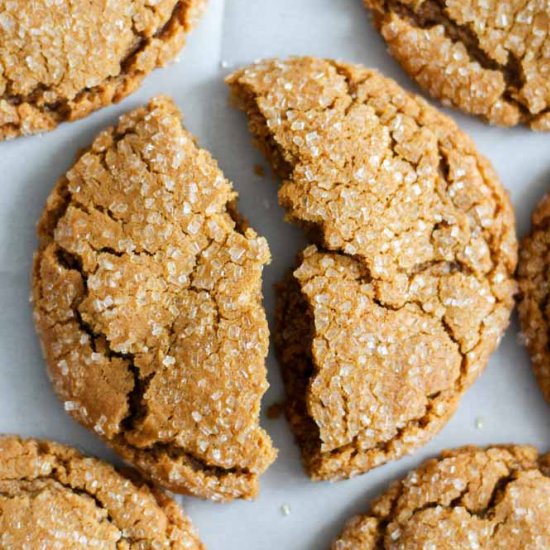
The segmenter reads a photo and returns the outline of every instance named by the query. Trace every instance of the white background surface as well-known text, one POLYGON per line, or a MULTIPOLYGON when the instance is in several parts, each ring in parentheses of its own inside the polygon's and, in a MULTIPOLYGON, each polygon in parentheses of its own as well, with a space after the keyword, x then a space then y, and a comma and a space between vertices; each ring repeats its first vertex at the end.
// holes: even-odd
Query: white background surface
MULTIPOLYGON (((274 260, 264 273, 265 304, 272 319, 273 285, 293 263, 294 253, 304 245, 301 233, 283 222, 283 212, 276 204, 276 181, 254 175, 253 166, 264 161, 251 145, 244 116, 229 107, 223 78, 232 69, 262 57, 308 54, 345 59, 378 68, 410 89, 416 89, 387 53, 359 0, 211 0, 206 14, 181 54, 181 61, 148 77, 142 88, 125 101, 76 123, 64 125, 52 133, 0 144, 0 432, 46 437, 63 441, 105 458, 117 460, 98 439, 70 419, 59 404, 49 384, 33 327, 29 302, 29 274, 35 242, 35 224, 55 180, 70 167, 79 148, 89 145, 98 130, 115 122, 117 116, 161 92, 173 96, 183 112, 187 126, 212 153, 240 193, 240 209, 260 234, 267 236, 274 260)), ((368 500, 385 488, 388 482, 443 448, 472 444, 510 442, 535 444, 542 450, 550 449, 550 407, 546 405, 531 373, 528 357, 517 341, 518 327, 515 319, 484 374, 462 400, 461 407, 440 435, 414 455, 352 480, 335 483, 311 483, 302 471, 297 450, 284 419, 262 421, 280 451, 278 460, 262 478, 260 498, 254 503, 213 504, 190 498, 180 499, 210 550, 303 550, 326 549, 351 514, 367 510, 368 500), (290 516, 282 515, 281 505, 290 506, 290 516), (483 429, 476 428, 476 418, 483 418, 483 429)), ((460 126, 472 135, 482 152, 490 158, 512 196, 517 215, 520 236, 528 229, 530 212, 539 198, 550 188, 550 135, 536 134, 524 129, 497 129, 452 111, 460 126)), ((271 387, 264 400, 264 408, 283 397, 278 367, 272 353, 268 365, 271 387)))

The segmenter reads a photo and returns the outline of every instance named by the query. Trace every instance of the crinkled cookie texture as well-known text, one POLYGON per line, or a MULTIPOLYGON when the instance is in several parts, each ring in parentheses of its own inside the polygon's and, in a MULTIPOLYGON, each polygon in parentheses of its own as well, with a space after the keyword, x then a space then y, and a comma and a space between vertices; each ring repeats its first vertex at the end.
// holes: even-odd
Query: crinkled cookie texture
POLYGON ((535 130, 550 130, 550 4, 547 0, 363 0, 372 11, 374 22, 388 45, 390 52, 416 82, 432 96, 471 114, 476 115, 494 124, 509 126, 525 123, 535 130))
POLYGON ((550 195, 546 195, 540 202, 532 215, 532 229, 530 234, 524 238, 521 249, 518 270, 518 278, 520 294, 519 299, 519 313, 524 340, 530 354, 535 374, 546 399, 550 404, 550 350, 549 346, 550 314, 550 195))
POLYGON ((483 369, 509 321, 515 287, 512 276, 516 265, 517 246, 511 204, 492 168, 455 124, 421 99, 405 92, 394 82, 360 66, 309 58, 294 58, 287 61, 267 60, 240 71, 228 78, 234 100, 248 114, 251 131, 283 180, 278 196, 290 220, 304 227, 314 244, 298 258, 298 267, 280 286, 275 336, 288 396, 287 415, 300 444, 306 469, 313 479, 333 479, 355 475, 416 449, 430 439, 448 420, 463 393, 483 369))
POLYGON ((483 449, 472 447, 443 452, 440 458, 429 460, 402 480, 391 485, 388 491, 374 502, 368 514, 354 518, 349 522, 341 536, 332 546, 332 550, 373 550, 383 549, 424 550, 428 549, 449 550, 472 548, 487 550, 503 549, 542 550, 550 547, 550 455, 539 457, 533 447, 508 446, 483 449))
POLYGON ((199 550, 204 549, 191 524, 174 501, 158 490, 145 484, 136 474, 122 474, 103 461, 83 456, 75 449, 51 442, 5 436, 0 438, 0 547, 8 549, 77 549, 88 548, 115 549, 148 549, 199 550))
POLYGON ((184 44, 185 36, 191 29, 207 0, 122 0, 105 2, 100 0, 0 0, 0 140, 51 130, 61 122, 81 118, 99 108, 120 100, 135 90, 150 71, 174 58, 184 44))
POLYGON ((104 130, 54 188, 38 227, 40 246, 34 260, 33 293, 36 323, 53 383, 68 412, 85 426, 92 429, 148 478, 169 489, 216 500, 255 497, 259 476, 275 458, 269 436, 259 426, 260 399, 267 388, 265 362, 268 346, 268 329, 262 303, 261 274, 270 257, 267 242, 237 218, 234 208, 235 192, 207 151, 197 146, 192 135, 182 127, 178 110, 170 100, 157 97, 149 105, 122 117, 117 127, 104 130))

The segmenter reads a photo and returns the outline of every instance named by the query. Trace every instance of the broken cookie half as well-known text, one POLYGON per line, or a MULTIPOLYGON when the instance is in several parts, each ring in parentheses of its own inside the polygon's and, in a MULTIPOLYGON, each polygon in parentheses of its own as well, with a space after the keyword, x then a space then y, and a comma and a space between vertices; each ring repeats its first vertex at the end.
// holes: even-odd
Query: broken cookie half
POLYGON ((550 512, 550 455, 539 456, 535 448, 524 446, 498 446, 485 449, 470 447, 443 452, 439 458, 429 460, 402 480, 392 484, 386 493, 374 501, 368 514, 351 519, 338 539, 332 546, 332 550, 370 550, 387 549, 524 548, 541 549, 550 547, 550 527, 548 523, 550 512))
POLYGON ((283 181, 278 195, 289 219, 304 228, 313 244, 299 256, 297 269, 280 284, 275 338, 288 396, 286 413, 302 450, 304 466, 313 479, 334 479, 352 476, 410 452, 427 442, 447 422, 465 391, 485 367, 509 321, 515 290, 513 275, 518 257, 513 213, 508 197, 489 163, 476 150, 470 139, 447 117, 376 72, 354 65, 312 58, 292 58, 286 61, 266 60, 234 73, 228 80, 235 103, 248 114, 250 129, 283 181))
POLYGON ((33 296, 36 323, 54 386, 69 414, 94 431, 148 478, 171 490, 217 500, 254 497, 258 489, 258 477, 276 457, 269 437, 259 425, 260 400, 267 388, 265 362, 268 346, 268 329, 262 302, 262 267, 271 260, 267 242, 239 219, 235 209, 236 193, 208 152, 198 147, 192 135, 182 127, 178 108, 167 98, 155 98, 149 104, 122 117, 117 126, 103 131, 55 186, 38 227, 40 245, 34 261, 33 296))
POLYGON ((115 2, 92 2, 85 0, 58 1, 42 0, 14 0, 0 3, 0 140, 51 130, 64 121, 72 121, 86 116, 96 109, 120 100, 135 90, 149 72, 173 59, 184 44, 186 34, 190 31, 205 6, 206 0, 119 0, 115 2))

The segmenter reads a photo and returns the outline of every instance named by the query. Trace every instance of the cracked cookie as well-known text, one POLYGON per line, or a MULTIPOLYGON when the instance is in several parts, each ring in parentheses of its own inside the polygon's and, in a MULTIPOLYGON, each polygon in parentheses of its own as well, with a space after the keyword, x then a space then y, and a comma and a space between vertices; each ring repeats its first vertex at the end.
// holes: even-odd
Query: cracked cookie
POLYGON ((248 114, 250 130, 283 181, 278 195, 290 221, 303 227, 314 244, 298 258, 298 267, 279 287, 275 338, 288 397, 286 413, 301 448, 305 468, 312 479, 336 479, 355 475, 414 450, 431 438, 448 420, 462 395, 483 369, 508 324, 515 291, 514 274, 517 251, 513 213, 509 199, 488 161, 477 152, 473 143, 449 118, 375 71, 339 62, 309 58, 293 58, 287 61, 267 60, 238 71, 227 79, 235 103, 248 114))
POLYGON ((524 238, 521 249, 518 268, 519 296, 519 314, 524 340, 530 354, 534 371, 540 386, 546 399, 550 404, 550 364, 549 337, 550 291, 549 287, 550 277, 550 195, 546 195, 539 203, 532 216, 532 229, 530 234, 524 238))
POLYGON ((61 122, 79 119, 99 108, 121 100, 136 89, 147 74, 175 57, 207 0, 125 0, 114 2, 67 0, 53 2, 48 0, 0 0, 0 140, 51 130, 61 122))
POLYGON ((275 453, 268 435, 259 426, 260 400, 267 388, 265 364, 268 347, 268 328, 262 304, 261 278, 263 267, 270 259, 267 242, 240 220, 235 209, 236 193, 208 152, 198 147, 192 135, 182 127, 178 108, 167 98, 155 98, 149 105, 123 116, 116 127, 103 131, 55 186, 38 226, 39 249, 35 256, 33 272, 33 296, 35 319, 54 387, 69 414, 96 433, 151 480, 171 490, 217 500, 255 497, 258 487, 258 476, 274 461, 275 453))
POLYGON ((484 449, 469 447, 443 452, 440 458, 429 460, 403 480, 393 483, 385 494, 374 501, 368 514, 353 518, 347 525, 341 536, 332 546, 332 550, 417 549, 451 550, 458 548, 503 549, 512 548, 536 550, 550 547, 550 455, 538 456, 535 448, 523 446, 503 446, 484 449))
POLYGON ((550 130, 550 6, 547 0, 512 0, 506 1, 448 0, 363 0, 372 11, 374 23, 389 46, 390 53, 416 82, 432 96, 467 113, 476 115, 493 124, 508 126, 525 123, 535 130, 550 130))
POLYGON ((39 548, 60 549, 95 548, 190 549, 199 550, 204 549, 191 524, 174 501, 158 490, 145 484, 136 474, 119 472, 110 465, 97 459, 83 456, 75 449, 52 442, 5 436, 0 438, 0 547, 14 549, 39 548))

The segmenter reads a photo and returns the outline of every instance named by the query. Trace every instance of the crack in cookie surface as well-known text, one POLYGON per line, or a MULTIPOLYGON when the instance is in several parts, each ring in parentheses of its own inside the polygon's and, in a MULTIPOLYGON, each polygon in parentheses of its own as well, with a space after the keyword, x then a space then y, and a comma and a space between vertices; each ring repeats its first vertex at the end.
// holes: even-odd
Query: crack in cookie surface
POLYGON ((549 339, 550 315, 550 294, 548 286, 550 279, 550 264, 549 260, 550 246, 550 198, 547 194, 537 206, 532 217, 532 228, 530 234, 524 238, 521 249, 518 271, 518 278, 520 294, 519 299, 519 313, 524 341, 528 349, 538 382, 547 401, 550 402, 550 362, 549 339))
POLYGON ((7 548, 39 547, 66 548, 98 547, 105 548, 137 548, 147 547, 179 549, 187 548, 199 550, 203 548, 191 524, 174 501, 155 489, 147 485, 135 474, 124 475, 106 463, 96 459, 83 456, 74 449, 48 441, 22 440, 16 437, 4 436, 0 438, 0 545, 7 548))
POLYGON ((278 196, 290 220, 304 227, 315 246, 304 251, 293 274, 279 286, 276 340, 289 400, 286 412, 301 446, 305 467, 314 479, 349 477, 413 450, 434 435, 453 412, 460 397, 483 368, 508 323, 515 287, 513 279, 517 250, 513 215, 509 200, 488 162, 478 154, 470 140, 446 117, 375 72, 342 63, 298 57, 287 61, 264 61, 236 73, 229 78, 234 100, 248 114, 251 131, 283 180, 278 196))
POLYGON ((538 130, 550 130, 550 9, 547 0, 515 0, 507 2, 490 1, 481 3, 470 0, 422 0, 418 2, 407 0, 364 0, 372 11, 375 24, 388 44, 391 55, 395 57, 410 76, 434 97, 495 124, 510 126, 523 122, 538 130))
POLYGON ((35 258, 33 288, 36 322, 55 389, 65 402, 65 408, 83 424, 93 429, 123 456, 150 477, 170 489, 214 499, 251 498, 257 493, 257 478, 275 458, 269 437, 258 425, 260 400, 267 387, 264 363, 268 342, 268 329, 262 305, 261 272, 270 257, 266 241, 244 225, 237 224, 231 204, 237 196, 209 154, 195 144, 193 137, 181 126, 178 110, 168 99, 158 98, 145 107, 122 117, 118 127, 105 130, 54 188, 39 226, 40 248, 35 258))
POLYGON ((146 74, 175 57, 203 8, 206 0, 163 0, 153 3, 146 0, 126 0, 106 4, 84 2, 80 0, 53 3, 40 0, 32 2, 0 2, 0 140, 53 129, 60 122, 82 118, 98 108, 120 100, 137 88, 146 74))
POLYGON ((545 548, 550 544, 550 529, 545 519, 550 512, 550 481, 546 464, 550 457, 539 457, 533 447, 506 446, 483 449, 471 447, 444 452, 440 458, 429 460, 416 470, 410 472, 406 478, 391 485, 386 493, 374 501, 368 514, 351 519, 340 537, 332 546, 332 550, 370 550, 388 548, 545 548))

